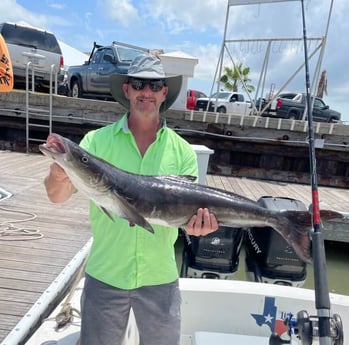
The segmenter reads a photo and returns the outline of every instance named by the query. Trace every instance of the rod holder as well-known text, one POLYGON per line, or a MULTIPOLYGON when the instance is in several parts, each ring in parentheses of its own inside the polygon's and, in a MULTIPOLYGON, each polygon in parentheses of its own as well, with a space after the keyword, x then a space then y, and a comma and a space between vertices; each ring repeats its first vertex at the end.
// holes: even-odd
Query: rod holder
MULTIPOLYGON (((318 316, 309 316, 308 312, 304 310, 298 312, 295 318, 290 312, 284 321, 285 325, 289 327, 289 338, 287 339, 281 338, 278 334, 274 333, 270 336, 269 341, 269 345, 274 345, 291 344, 292 337, 296 337, 301 345, 312 345, 314 338, 321 338, 319 323, 320 321, 318 316)), ((334 345, 344 345, 344 339, 343 326, 341 318, 338 314, 334 314, 333 316, 329 318, 330 327, 329 344, 334 345)))

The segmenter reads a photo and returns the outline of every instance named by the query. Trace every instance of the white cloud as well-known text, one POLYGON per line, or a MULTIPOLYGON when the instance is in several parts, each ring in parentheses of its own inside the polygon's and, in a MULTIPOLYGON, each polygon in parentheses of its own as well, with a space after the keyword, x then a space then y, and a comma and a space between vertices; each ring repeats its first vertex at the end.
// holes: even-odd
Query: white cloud
POLYGON ((18 4, 15 0, 1 0, 0 22, 5 22, 7 21, 12 22, 16 22, 21 21, 29 24, 35 26, 46 29, 47 23, 46 17, 37 13, 33 13, 27 10, 22 6, 18 4))
MULTIPOLYGON (((59 16, 53 13, 50 15, 46 15, 28 10, 23 6, 19 4, 14 0, 1 0, 0 22, 7 22, 5 21, 13 22, 24 23, 46 30, 50 31, 54 31, 54 28, 57 26, 63 27, 72 24, 66 20, 64 16, 59 16)), ((54 6, 54 10, 56 10, 55 4, 54 6)))
POLYGON ((56 10, 64 10, 66 8, 65 4, 59 3, 52 3, 48 5, 50 6, 48 7, 50 7, 56 10))
POLYGON ((99 3, 99 7, 103 9, 106 17, 110 19, 114 20, 121 24, 125 26, 131 26, 135 23, 140 20, 138 14, 137 8, 133 5, 131 0, 101 0, 97 2, 99 3))
POLYGON ((223 33, 225 12, 227 4, 227 0, 186 1, 188 0, 167 1, 158 0, 143 1, 144 12, 145 12, 147 18, 151 18, 157 22, 161 22, 163 26, 171 35, 180 33, 189 30, 200 32, 204 32, 210 29, 218 30, 218 31, 223 33))

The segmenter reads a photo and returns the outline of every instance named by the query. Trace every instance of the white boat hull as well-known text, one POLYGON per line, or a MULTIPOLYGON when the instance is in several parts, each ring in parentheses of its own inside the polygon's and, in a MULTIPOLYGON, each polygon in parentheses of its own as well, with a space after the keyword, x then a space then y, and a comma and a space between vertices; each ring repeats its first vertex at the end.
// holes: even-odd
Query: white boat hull
MULTIPOLYGON (((241 281, 180 278, 180 285, 182 300, 182 332, 181 345, 231 344, 232 342, 244 345, 268 345, 270 336, 273 331, 285 337, 287 331, 283 321, 289 312, 295 315, 300 311, 306 310, 311 317, 317 315, 314 300, 315 296, 313 290, 293 287, 241 281)), ((58 331, 56 327, 55 317, 59 312, 62 306, 58 306, 51 316, 38 330, 26 344, 31 345, 74 345, 78 343, 80 322, 79 318, 74 317, 73 321, 58 331)), ((349 335, 349 296, 330 294, 332 314, 339 314, 342 320, 345 335, 349 335)), ((124 345, 138 345, 139 338, 133 315, 131 316, 124 345)), ((74 307, 78 309, 82 285, 82 281, 77 288, 71 302, 74 307)), ((298 344, 295 337, 292 344, 298 344)), ((313 344, 318 344, 318 340, 314 339, 313 344)))

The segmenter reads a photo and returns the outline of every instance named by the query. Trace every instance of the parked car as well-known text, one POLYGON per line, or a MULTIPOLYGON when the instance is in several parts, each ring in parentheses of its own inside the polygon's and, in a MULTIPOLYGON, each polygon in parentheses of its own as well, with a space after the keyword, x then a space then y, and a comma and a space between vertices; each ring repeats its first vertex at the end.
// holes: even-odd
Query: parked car
MULTIPOLYGON (((14 75, 14 83, 15 87, 23 88, 26 84, 26 75, 27 65, 29 60, 34 68, 35 84, 35 89, 48 90, 50 83, 51 66, 55 66, 52 69, 52 82, 57 74, 58 83, 63 81, 63 73, 64 61, 61 49, 56 37, 53 33, 38 28, 16 24, 16 23, 5 22, 0 24, 0 31, 7 45, 10 55, 12 63, 14 75)), ((30 66, 30 74, 32 69, 30 66)), ((29 81, 31 82, 31 76, 29 81)))
POLYGON ((187 92, 187 97, 186 108, 189 110, 194 110, 196 103, 198 98, 206 98, 207 96, 205 93, 200 91, 196 90, 189 89, 187 92))
MULTIPOLYGON (((291 99, 279 98, 277 103, 276 110, 276 117, 281 118, 293 119, 298 120, 302 120, 303 116, 306 106, 306 95, 303 93, 299 93, 295 98, 291 99)), ((311 97, 311 102, 314 102, 312 113, 312 117, 314 121, 323 122, 339 122, 341 119, 341 113, 330 108, 321 98, 317 97, 311 97)))
POLYGON ((211 97, 201 98, 198 99, 195 106, 195 110, 204 111, 223 113, 240 114, 244 115, 249 114, 251 105, 250 103, 245 101, 244 95, 240 93, 229 91, 221 91, 217 93, 214 93, 211 97))
POLYGON ((147 51, 143 49, 137 49, 121 43, 115 42, 108 46, 98 45, 95 41, 89 58, 83 65, 69 66, 67 73, 67 82, 70 92, 70 96, 77 98, 96 98, 109 100, 113 100, 110 89, 110 76, 115 73, 126 74, 131 63, 135 57, 143 54, 147 54, 147 51))
MULTIPOLYGON (((285 99, 289 99, 291 100, 296 98, 299 93, 295 92, 282 92, 273 100, 261 115, 261 116, 266 117, 271 117, 276 116, 276 112, 277 104, 278 100, 283 98, 285 99)), ((269 102, 270 101, 266 98, 258 98, 256 101, 255 106, 256 104, 257 113, 253 111, 253 115, 257 115, 260 111, 264 109, 264 108, 269 102)))

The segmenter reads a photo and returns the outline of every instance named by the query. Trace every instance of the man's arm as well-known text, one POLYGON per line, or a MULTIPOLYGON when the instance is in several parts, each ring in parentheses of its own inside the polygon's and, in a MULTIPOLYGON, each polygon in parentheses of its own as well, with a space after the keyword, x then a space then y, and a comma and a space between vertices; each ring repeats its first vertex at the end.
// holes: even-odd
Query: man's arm
POLYGON ((76 189, 69 178, 65 172, 63 168, 62 168, 56 163, 52 163, 50 166, 50 170, 49 175, 45 178, 44 183, 49 200, 54 203, 61 203, 69 199, 76 189))

